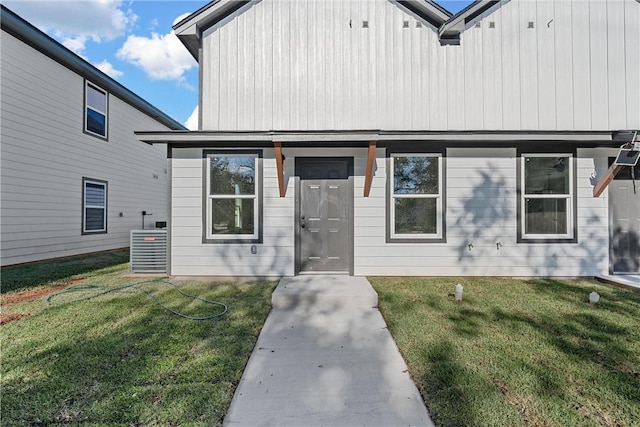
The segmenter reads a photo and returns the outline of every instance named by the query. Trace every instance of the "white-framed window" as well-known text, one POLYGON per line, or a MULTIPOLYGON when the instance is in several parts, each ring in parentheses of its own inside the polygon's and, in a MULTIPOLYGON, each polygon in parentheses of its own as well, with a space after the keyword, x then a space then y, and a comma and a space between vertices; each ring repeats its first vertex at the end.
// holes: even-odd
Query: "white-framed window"
POLYGON ((575 235, 574 226, 575 211, 574 155, 570 153, 520 153, 521 164, 520 201, 520 236, 523 241, 559 240, 574 239, 575 235))
POLYGON ((107 185, 106 181, 83 178, 82 217, 82 234, 98 234, 107 232, 107 185))
POLYGON ((106 91, 89 82, 85 82, 85 105, 84 130, 89 134, 107 139, 108 135, 108 95, 106 91))
POLYGON ((390 153, 389 158, 389 190, 388 241, 431 241, 444 239, 444 216, 443 153, 390 153))
POLYGON ((243 242, 258 242, 261 238, 261 204, 260 200, 261 172, 261 156, 259 152, 251 151, 205 151, 206 184, 205 195, 206 210, 205 219, 205 241, 210 243, 234 241, 243 242))

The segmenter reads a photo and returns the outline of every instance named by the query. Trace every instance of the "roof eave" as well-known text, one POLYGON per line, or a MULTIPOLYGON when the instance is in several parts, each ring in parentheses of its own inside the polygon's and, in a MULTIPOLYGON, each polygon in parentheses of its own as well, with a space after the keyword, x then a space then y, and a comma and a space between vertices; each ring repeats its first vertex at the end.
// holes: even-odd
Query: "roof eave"
POLYGON ((459 39, 460 34, 464 29, 465 25, 479 15, 488 9, 505 0, 477 0, 446 21, 439 29, 439 34, 441 41, 459 39))
POLYGON ((201 43, 201 37, 203 32, 227 16, 248 3, 256 0, 214 0, 209 3, 173 26, 174 32, 195 59, 198 60, 199 50, 201 43))

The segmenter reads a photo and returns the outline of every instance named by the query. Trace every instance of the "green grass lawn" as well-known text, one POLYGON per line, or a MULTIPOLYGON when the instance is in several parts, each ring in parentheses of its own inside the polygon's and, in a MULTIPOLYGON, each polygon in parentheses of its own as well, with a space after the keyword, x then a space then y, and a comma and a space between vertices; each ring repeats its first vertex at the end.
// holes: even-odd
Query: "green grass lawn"
MULTIPOLYGON (((30 316, 2 325, 1 383, 2 387, 1 417, 3 425, 20 426, 71 424, 76 425, 154 425, 207 426, 220 425, 270 307, 270 297, 276 282, 225 283, 219 282, 176 282, 183 291, 229 305, 229 311, 217 320, 191 321, 174 315, 162 308, 142 292, 132 290, 104 295, 87 301, 50 305, 44 299, 5 306, 3 313, 28 313, 30 316)), ((141 285, 167 306, 193 316, 207 316, 221 309, 186 298, 171 288, 155 283, 141 285)), ((102 273, 66 265, 72 277, 80 274, 92 277, 82 282, 109 288, 134 283, 136 279, 121 277, 129 269, 124 256, 120 262, 100 266, 102 273)), ((40 279, 48 285, 70 281, 62 274, 54 274, 55 280, 40 279)), ((60 303, 89 294, 64 294, 53 301, 60 303)), ((49 264, 48 271, 58 271, 54 262, 49 264)), ((14 270, 11 277, 27 277, 14 270)), ((92 262, 78 257, 80 265, 92 262)), ((40 285, 27 278, 33 287, 40 285)), ((38 263, 38 269, 48 270, 38 263)))
POLYGON ((437 426, 640 426, 640 294, 599 284, 589 280, 573 281, 539 280, 526 281, 490 278, 431 279, 411 278, 369 278, 379 295, 380 308, 437 426), (453 291, 456 282, 465 285, 463 302, 454 302, 453 291), (588 294, 594 290, 601 294, 601 302, 595 306, 588 304, 588 294))

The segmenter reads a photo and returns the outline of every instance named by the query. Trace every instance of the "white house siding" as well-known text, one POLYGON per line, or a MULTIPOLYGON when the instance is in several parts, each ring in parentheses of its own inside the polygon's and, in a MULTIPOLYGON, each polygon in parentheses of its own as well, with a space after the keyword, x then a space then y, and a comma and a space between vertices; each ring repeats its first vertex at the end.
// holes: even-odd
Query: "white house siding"
POLYGON ((592 181, 594 173, 602 174, 607 168, 607 156, 615 154, 615 150, 599 149, 579 149, 577 155, 577 223, 578 243, 562 244, 533 244, 517 243, 516 149, 512 148, 460 149, 452 148, 446 149, 446 205, 446 243, 386 243, 386 168, 385 149, 378 149, 374 177, 369 198, 363 196, 364 178, 367 152, 366 148, 322 149, 286 148, 285 175, 286 197, 279 198, 273 149, 265 149, 263 162, 264 184, 263 212, 264 242, 256 245, 257 253, 251 254, 251 244, 202 244, 203 161, 202 149, 173 149, 172 168, 172 244, 171 275, 253 276, 289 276, 294 274, 294 232, 295 188, 293 176, 296 157, 325 156, 354 157, 354 274, 361 275, 538 276, 591 276, 608 272, 608 207, 606 193, 599 198, 592 198, 592 181))
POLYGON ((640 3, 635 0, 511 0, 493 8, 467 24, 459 46, 441 46, 434 28, 389 0, 333 1, 266 0, 247 6, 205 32, 203 44, 202 130, 338 129, 441 130, 603 130, 640 128, 640 3), (368 20, 369 28, 363 28, 363 20, 368 20), (409 21, 409 28, 403 28, 403 21, 409 21))
POLYGON ((109 141, 83 134, 83 103, 84 79, 80 76, 3 31, 1 37, 1 135, 1 265, 7 265, 129 246, 129 230, 141 228, 141 210, 154 214, 146 218, 147 223, 167 220, 167 195, 166 146, 148 146, 136 140, 133 132, 140 129, 167 130, 164 126, 114 96, 109 94, 109 141), (82 177, 108 181, 108 230, 106 234, 82 235, 82 177))
MULTIPOLYGON (((171 275, 256 276, 291 276, 294 272, 294 225, 293 221, 294 203, 293 183, 289 184, 289 190, 285 198, 280 198, 279 193, 275 160, 273 150, 263 150, 263 244, 255 244, 257 251, 255 255, 251 253, 252 244, 229 244, 203 243, 203 184, 204 162, 202 149, 174 149, 170 160, 172 177, 171 190, 173 196, 171 204, 171 275)), ((288 176, 292 176, 293 166, 286 160, 288 176)))
POLYGON ((446 243, 385 243, 385 214, 386 162, 379 150, 370 199, 361 198, 361 189, 356 189, 356 207, 355 250, 355 275, 432 276, 436 275, 455 276, 479 275, 500 276, 590 276, 608 272, 608 207, 606 195, 599 198, 592 198, 592 175, 597 171, 601 176, 607 168, 607 155, 614 155, 615 151, 599 149, 579 149, 577 155, 577 223, 578 243, 546 244, 517 243, 517 160, 515 148, 448 148, 446 160, 446 174, 447 186, 446 243))

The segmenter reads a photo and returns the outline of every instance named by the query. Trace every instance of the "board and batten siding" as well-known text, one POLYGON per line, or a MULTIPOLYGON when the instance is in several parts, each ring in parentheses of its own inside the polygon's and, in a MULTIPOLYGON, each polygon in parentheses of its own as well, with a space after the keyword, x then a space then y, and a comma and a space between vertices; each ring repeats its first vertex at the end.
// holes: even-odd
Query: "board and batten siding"
POLYGON ((577 149, 577 223, 578 243, 561 244, 517 243, 516 148, 450 148, 446 150, 446 243, 386 243, 386 201, 387 181, 385 149, 378 149, 370 197, 363 196, 367 150, 363 148, 322 149, 286 148, 285 174, 286 197, 279 198, 274 154, 272 149, 263 150, 263 173, 264 181, 263 212, 264 242, 256 245, 256 254, 251 253, 251 244, 202 244, 203 165, 202 148, 175 148, 172 160, 172 197, 171 275, 253 276, 290 276, 294 274, 295 254, 295 191, 294 166, 296 157, 354 157, 354 275, 443 276, 591 276, 608 272, 608 203, 606 193, 600 198, 592 198, 592 180, 595 173, 602 175, 607 168, 607 157, 617 152, 609 149, 577 149))
POLYGON ((466 25, 459 46, 441 46, 436 29, 396 3, 387 0, 321 1, 264 0, 244 7, 205 32, 203 37, 202 78, 202 130, 317 130, 374 129, 397 130, 606 130, 640 128, 640 3, 636 0, 512 0, 493 7, 466 25))
POLYGON ((0 61, 2 103, 1 116, 1 265, 8 265, 118 248, 129 247, 129 230, 141 228, 141 210, 154 214, 146 218, 147 222, 167 220, 167 166, 165 145, 151 146, 136 140, 133 132, 140 129, 167 130, 165 126, 111 94, 109 98, 109 133, 107 141, 83 133, 84 78, 8 34, 2 31, 0 61), (82 177, 108 181, 108 213, 106 234, 82 235, 82 177))

